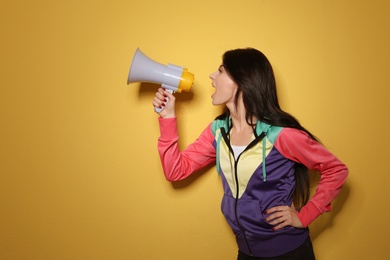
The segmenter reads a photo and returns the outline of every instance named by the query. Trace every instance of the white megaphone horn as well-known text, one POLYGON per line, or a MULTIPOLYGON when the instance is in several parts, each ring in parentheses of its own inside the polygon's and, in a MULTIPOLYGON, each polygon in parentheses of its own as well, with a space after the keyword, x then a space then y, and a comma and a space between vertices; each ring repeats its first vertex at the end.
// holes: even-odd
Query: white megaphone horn
MULTIPOLYGON (((128 76, 127 84, 138 82, 147 82, 159 84, 164 88, 171 92, 183 92, 181 91, 189 92, 194 80, 194 75, 186 70, 187 68, 182 67, 171 64, 169 64, 166 66, 155 61, 146 56, 138 47, 133 58, 130 70, 128 76)), ((161 109, 155 108, 155 112, 160 112, 163 108, 161 109)))

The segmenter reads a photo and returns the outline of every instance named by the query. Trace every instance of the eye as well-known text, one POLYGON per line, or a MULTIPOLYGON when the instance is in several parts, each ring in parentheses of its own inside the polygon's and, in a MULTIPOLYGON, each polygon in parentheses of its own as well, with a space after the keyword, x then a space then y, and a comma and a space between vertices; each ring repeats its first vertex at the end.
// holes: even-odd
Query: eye
POLYGON ((221 74, 224 70, 224 66, 222 65, 220 65, 218 69, 218 70, 221 74))

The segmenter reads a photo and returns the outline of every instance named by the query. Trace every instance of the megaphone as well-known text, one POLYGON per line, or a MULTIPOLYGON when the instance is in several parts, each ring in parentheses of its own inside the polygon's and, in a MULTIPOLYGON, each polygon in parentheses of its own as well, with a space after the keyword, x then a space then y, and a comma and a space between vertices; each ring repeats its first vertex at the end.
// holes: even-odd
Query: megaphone
MULTIPOLYGON (((166 66, 153 60, 148 57, 138 48, 137 49, 134 56, 132 62, 128 76, 127 84, 138 82, 148 82, 158 84, 172 93, 175 92, 183 92, 181 91, 189 92, 194 80, 194 76, 192 73, 188 72, 187 68, 171 64, 166 65, 166 66)), ((161 109, 155 108, 155 112, 160 112, 163 108, 161 109)))

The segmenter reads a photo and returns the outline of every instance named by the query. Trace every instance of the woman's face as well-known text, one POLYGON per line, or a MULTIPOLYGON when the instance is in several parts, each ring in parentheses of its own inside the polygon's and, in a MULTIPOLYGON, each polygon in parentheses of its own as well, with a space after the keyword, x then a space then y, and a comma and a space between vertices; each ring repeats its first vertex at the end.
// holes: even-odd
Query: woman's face
POLYGON ((210 79, 212 80, 212 85, 215 89, 215 91, 213 95, 212 96, 212 104, 215 105, 230 104, 228 103, 234 104, 234 99, 237 89, 238 88, 236 83, 232 80, 226 71, 223 65, 222 65, 218 68, 219 69, 210 75, 210 79))

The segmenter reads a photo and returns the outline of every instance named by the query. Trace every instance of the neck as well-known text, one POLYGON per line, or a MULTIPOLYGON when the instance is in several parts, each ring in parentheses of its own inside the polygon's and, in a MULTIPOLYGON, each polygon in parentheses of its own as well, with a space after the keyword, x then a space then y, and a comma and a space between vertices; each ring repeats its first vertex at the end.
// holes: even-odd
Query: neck
POLYGON ((232 123, 233 127, 234 128, 238 131, 241 131, 243 129, 247 129, 245 128, 251 127, 247 122, 245 118, 245 116, 238 116, 235 114, 231 114, 232 123))
MULTIPOLYGON (((253 125, 248 124, 247 120, 246 119, 246 111, 244 108, 244 106, 239 104, 238 106, 233 108, 234 109, 229 109, 231 118, 232 120, 232 128, 230 134, 231 143, 234 145, 248 145, 250 142, 253 135, 254 127, 253 125)), ((253 123, 257 121, 257 119, 253 118, 252 121, 253 123)))
MULTIPOLYGON (((249 128, 247 127, 253 128, 253 126, 249 124, 248 123, 246 119, 246 112, 245 107, 243 104, 242 100, 239 100, 237 106, 228 106, 228 107, 232 121, 233 126, 236 130, 241 131, 239 130, 244 129, 249 128)), ((257 122, 257 119, 253 117, 250 123, 253 123, 252 124, 257 122)))
POLYGON ((245 118, 239 117, 241 118, 237 118, 233 116, 232 117, 232 127, 230 131, 230 141, 232 145, 245 146, 249 144, 252 139, 254 130, 254 127, 250 125, 246 122, 245 118))

